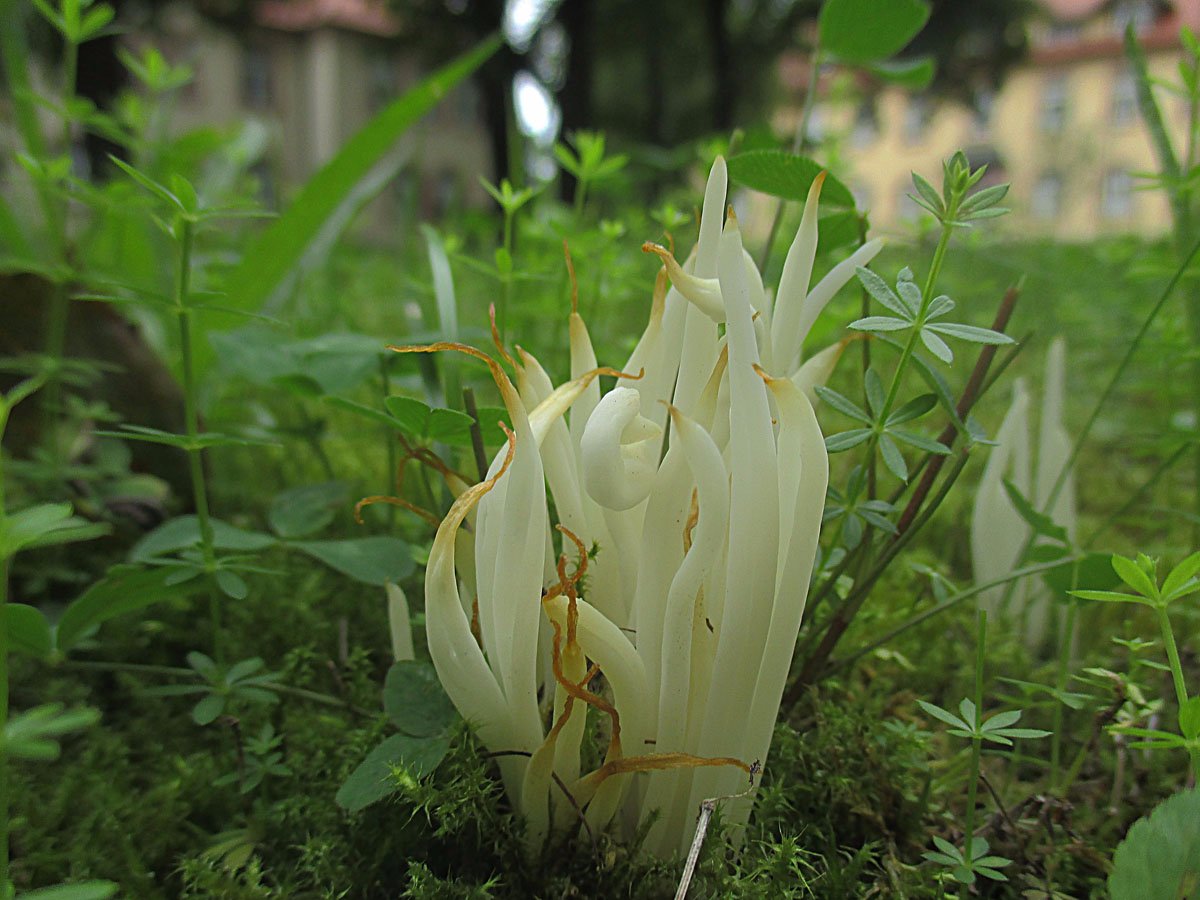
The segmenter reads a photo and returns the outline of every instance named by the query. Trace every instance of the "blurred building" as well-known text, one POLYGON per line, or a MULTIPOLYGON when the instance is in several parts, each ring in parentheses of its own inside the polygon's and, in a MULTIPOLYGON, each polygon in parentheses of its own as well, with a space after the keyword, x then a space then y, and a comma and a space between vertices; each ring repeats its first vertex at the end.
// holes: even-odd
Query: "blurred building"
MULTIPOLYGON (((1137 109, 1136 85, 1122 52, 1125 26, 1133 24, 1145 49, 1151 76, 1177 81, 1181 26, 1200 31, 1200 0, 1115 0, 1039 0, 1040 12, 1029 24, 1031 52, 996 92, 978 91, 975 108, 890 86, 845 92, 817 105, 812 123, 820 136, 841 135, 838 150, 852 188, 878 228, 899 228, 921 212, 909 197, 913 170, 940 185, 940 161, 962 147, 974 164, 989 163, 988 183, 1009 181, 1011 216, 999 220, 1000 228, 1073 240, 1120 232, 1162 233, 1170 229, 1169 205, 1161 192, 1146 189, 1138 174, 1157 171, 1158 165, 1137 109)), ((795 131, 804 89, 804 62, 792 59, 781 66, 784 86, 796 100, 780 111, 777 126, 795 131)), ((1188 120, 1187 101, 1161 90, 1156 93, 1175 146, 1180 148, 1188 120)))
MULTIPOLYGON (((395 17, 378 0, 261 0, 254 9, 254 26, 238 36, 207 23, 188 4, 171 7, 160 19, 158 31, 141 37, 159 46, 171 62, 188 62, 196 75, 183 90, 172 114, 178 130, 256 120, 266 126, 269 137, 266 154, 256 168, 268 203, 277 202, 331 159, 348 139, 385 106, 419 81, 424 74, 416 58, 394 39, 400 29, 395 17)), ((365 214, 367 230, 378 233, 412 216, 434 220, 453 204, 487 202, 477 176, 491 176, 490 147, 475 86, 468 81, 451 92, 416 126, 405 135, 392 158, 381 168, 380 179, 395 171, 395 178, 375 186, 381 192, 365 214)))

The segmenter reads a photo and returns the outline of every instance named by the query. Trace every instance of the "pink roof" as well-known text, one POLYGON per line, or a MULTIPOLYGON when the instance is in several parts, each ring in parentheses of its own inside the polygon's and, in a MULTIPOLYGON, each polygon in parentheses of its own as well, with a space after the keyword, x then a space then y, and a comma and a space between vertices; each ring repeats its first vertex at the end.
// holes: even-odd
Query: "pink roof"
MULTIPOLYGON (((1053 17, 1062 20, 1071 21, 1083 19, 1098 13, 1108 4, 1108 0, 1038 0, 1041 6, 1053 17)), ((1180 22, 1195 28, 1200 21, 1200 0, 1172 0, 1171 4, 1178 16, 1180 22)))
POLYGON ((1040 3, 1049 14, 1056 18, 1066 20, 1075 20, 1096 14, 1107 0, 1040 0, 1040 3))
POLYGON ((256 5, 255 19, 261 26, 286 31, 308 31, 323 27, 333 27, 380 36, 395 36, 400 30, 399 23, 380 0, 264 0, 256 5))

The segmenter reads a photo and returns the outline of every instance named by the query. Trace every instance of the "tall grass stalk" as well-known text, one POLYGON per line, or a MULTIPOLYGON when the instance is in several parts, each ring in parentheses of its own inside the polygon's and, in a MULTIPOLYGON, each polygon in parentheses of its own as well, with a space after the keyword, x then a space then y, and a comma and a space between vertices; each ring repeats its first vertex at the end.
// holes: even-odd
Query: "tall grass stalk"
POLYGON ((191 483, 200 536, 201 552, 208 583, 213 655, 219 663, 222 659, 222 635, 220 591, 215 581, 217 565, 214 535, 200 437, 198 402, 194 360, 194 338, 191 326, 192 311, 189 305, 190 284, 195 224, 186 217, 179 217, 179 250, 175 300, 182 364, 185 425, 188 442, 187 450, 191 483))

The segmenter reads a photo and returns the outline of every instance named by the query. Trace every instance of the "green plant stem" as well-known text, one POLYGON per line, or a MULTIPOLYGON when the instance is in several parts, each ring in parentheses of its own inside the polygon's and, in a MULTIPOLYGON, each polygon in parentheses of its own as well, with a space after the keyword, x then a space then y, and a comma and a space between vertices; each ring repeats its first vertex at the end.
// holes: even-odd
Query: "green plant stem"
MULTIPOLYGON (((56 473, 55 480, 61 481, 61 472, 65 465, 65 446, 55 422, 61 412, 62 396, 61 368, 65 354, 67 325, 69 314, 69 298, 66 281, 59 280, 55 284, 50 299, 47 318, 45 351, 52 363, 52 376, 47 384, 41 407, 43 433, 48 443, 50 459, 56 473)), ((69 270, 72 255, 70 241, 70 195, 63 197, 61 212, 52 220, 58 240, 59 261, 69 270)), ((68 39, 64 45, 62 98, 64 110, 69 107, 74 97, 78 63, 78 45, 68 39)), ((71 117, 64 113, 62 136, 63 152, 70 156, 73 141, 71 117)))
MULTIPOLYGON (((1189 699, 1180 658, 1172 626, 1169 617, 1166 606, 1156 606, 1156 612, 1171 672, 1173 684, 1179 709, 1183 710, 1189 699)), ((1191 747, 1189 751, 1192 770, 1196 777, 1200 779, 1200 750, 1191 747)))
MULTIPOLYGON (((800 121, 793 139, 792 150, 793 154, 801 154, 806 150, 809 143, 809 128, 818 90, 821 57, 819 44, 814 44, 811 50, 808 81, 800 121)), ((758 263, 759 270, 765 272, 786 209, 786 200, 779 199, 770 229, 758 263)))
POLYGON ((1171 623, 1165 607, 1158 607, 1156 612, 1172 676, 1173 684, 1178 704, 1181 708, 1189 701, 1181 662, 1171 623))
MULTIPOLYGON (((396 437, 391 428, 387 426, 383 431, 387 471, 387 475, 383 489, 383 495, 390 495, 396 490, 398 473, 397 468, 398 462, 396 437)), ((383 393, 385 398, 390 395, 390 372, 387 358, 380 356, 380 370, 383 393)), ((396 512, 395 507, 389 504, 386 510, 387 525, 390 529, 395 526, 396 512)))
MULTIPOLYGON (((1066 619, 1059 637, 1058 657, 1056 675, 1056 689, 1059 695, 1054 707, 1051 742, 1051 768, 1050 783, 1056 786, 1059 782, 1059 774, 1061 763, 1062 735, 1066 713, 1066 706, 1060 698, 1065 690, 1070 669, 1071 651, 1078 614, 1078 602, 1068 596, 1066 619)), ((1077 561, 1072 567, 1077 573, 1078 565, 1077 561)))
MULTIPOLYGON (((8 724, 9 706, 9 679, 8 664, 9 642, 7 615, 9 566, 7 558, 0 562, 0 735, 4 734, 8 724)), ((9 779, 7 754, 3 741, 0 741, 0 892, 7 896, 9 880, 9 779)), ((0 525, 4 522, 3 499, 0 495, 0 525)))
MULTIPOLYGON (((513 253, 513 229, 514 211, 504 208, 503 245, 505 253, 505 268, 502 281, 502 290, 497 320, 497 325, 502 344, 507 340, 508 330, 508 312, 512 293, 513 253)), ((575 213, 577 220, 582 213, 582 199, 585 186, 581 179, 577 186, 575 197, 576 207, 575 213)), ((452 399, 447 397, 448 405, 452 399)))
MULTIPOLYGON (((0 738, 4 735, 8 724, 9 704, 9 679, 8 664, 9 638, 7 615, 9 572, 9 559, 6 557, 0 561, 0 738)), ((7 898, 9 879, 9 797, 8 762, 4 739, 0 739, 0 894, 7 898)), ((7 529, 7 517, 4 475, 3 468, 4 454, 0 451, 0 532, 7 529)), ((5 432, 11 407, 9 396, 0 396, 0 441, 5 432)))
MULTIPOLYGON (((885 421, 892 410, 900 389, 904 373, 915 349, 928 308, 932 300, 932 294, 941 270, 954 226, 944 224, 936 247, 922 292, 921 306, 892 378, 882 409, 878 417, 880 422, 885 421)), ((873 456, 877 439, 873 437, 870 452, 873 456)))
MULTIPOLYGON (((127 672, 131 674, 152 675, 190 679, 195 679, 197 672, 188 668, 146 664, 93 661, 68 660, 60 664, 65 668, 84 671, 127 672)), ((343 708, 358 715, 372 718, 375 714, 335 696, 312 690, 274 683, 262 684, 263 689, 271 690, 282 695, 291 696, 328 706, 343 708)))
POLYGON ((182 363, 185 426, 190 445, 187 451, 194 503, 200 532, 202 557, 209 582, 209 607, 212 630, 213 657, 219 664, 222 660, 222 634, 220 593, 215 583, 216 559, 214 534, 208 499, 208 492, 201 448, 196 445, 200 433, 194 360, 194 352, 189 303, 191 260, 194 236, 194 224, 184 219, 180 224, 181 233, 178 277, 175 297, 182 363))
MULTIPOLYGON (((964 831, 965 830, 964 851, 969 867, 974 858, 973 852, 974 828, 976 813, 977 790, 981 772, 982 738, 977 735, 972 738, 972 753, 964 831)), ((975 721, 971 726, 977 731, 982 720, 983 680, 985 657, 987 616, 985 610, 979 610, 979 617, 974 691, 975 721)))

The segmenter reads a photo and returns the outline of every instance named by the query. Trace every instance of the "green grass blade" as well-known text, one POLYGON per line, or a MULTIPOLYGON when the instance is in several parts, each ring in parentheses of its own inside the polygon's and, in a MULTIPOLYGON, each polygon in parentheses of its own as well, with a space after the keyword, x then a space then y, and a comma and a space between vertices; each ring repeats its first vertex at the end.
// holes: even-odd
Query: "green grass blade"
MULTIPOLYGON (((445 66, 384 109, 349 140, 339 153, 307 182, 290 208, 250 244, 241 264, 231 277, 226 306, 243 311, 256 312, 272 297, 318 241, 328 220, 338 215, 344 203, 373 169, 395 147, 397 139, 458 84, 470 75, 493 54, 500 44, 494 36, 445 66)), ((202 343, 198 363, 202 366, 211 359, 212 349, 202 343)), ((223 317, 211 315, 208 327, 220 327, 223 317)))

